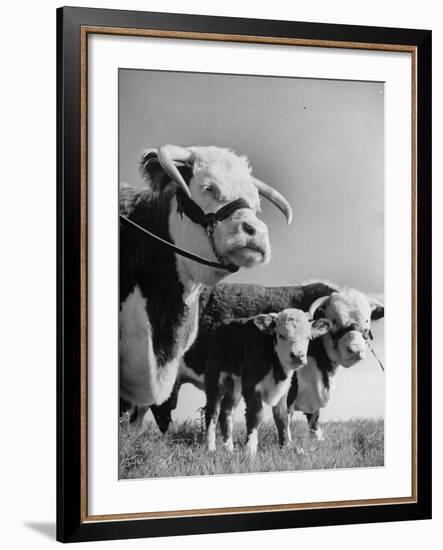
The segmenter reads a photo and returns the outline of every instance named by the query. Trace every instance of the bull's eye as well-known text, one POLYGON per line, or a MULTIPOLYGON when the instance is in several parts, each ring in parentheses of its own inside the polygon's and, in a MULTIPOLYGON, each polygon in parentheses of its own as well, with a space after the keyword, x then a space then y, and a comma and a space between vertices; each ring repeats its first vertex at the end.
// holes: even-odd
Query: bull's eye
POLYGON ((203 186, 202 192, 206 195, 217 200, 222 200, 220 188, 214 183, 210 183, 212 184, 207 184, 203 186))
POLYGON ((279 339, 284 340, 284 336, 279 333, 277 335, 279 339))

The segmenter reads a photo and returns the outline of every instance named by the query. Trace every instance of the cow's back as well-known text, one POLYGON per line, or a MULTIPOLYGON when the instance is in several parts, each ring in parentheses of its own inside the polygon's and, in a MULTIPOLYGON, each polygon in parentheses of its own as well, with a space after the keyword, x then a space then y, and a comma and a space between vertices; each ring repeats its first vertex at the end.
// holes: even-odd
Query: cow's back
POLYGON ((222 283, 211 288, 205 287, 200 296, 199 326, 197 338, 185 355, 184 360, 186 367, 193 370, 198 376, 202 375, 205 369, 211 329, 232 319, 246 318, 261 314, 280 311, 287 308, 296 308, 307 311, 312 303, 318 298, 330 294, 337 288, 321 282, 304 285, 294 286, 268 287, 251 284, 236 284, 222 283))

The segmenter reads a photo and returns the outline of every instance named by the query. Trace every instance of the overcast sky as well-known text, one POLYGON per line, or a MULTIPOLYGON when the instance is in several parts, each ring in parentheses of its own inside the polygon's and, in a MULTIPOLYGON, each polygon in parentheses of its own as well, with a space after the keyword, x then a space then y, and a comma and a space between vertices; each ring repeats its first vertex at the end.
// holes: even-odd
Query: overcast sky
MULTIPOLYGON (((143 149, 169 143, 181 145, 215 145, 232 148, 238 154, 247 154, 255 176, 278 189, 293 204, 294 222, 288 227, 280 213, 263 199, 261 216, 269 227, 273 258, 268 266, 241 271, 226 281, 254 282, 267 285, 294 284, 313 278, 328 279, 338 284, 354 287, 383 298, 384 286, 384 89, 383 83, 170 72, 120 69, 119 77, 120 139, 120 180, 132 184, 140 184, 138 165, 143 149)), ((334 418, 354 416, 382 416, 384 408, 384 383, 382 374, 373 361, 369 360, 356 367, 352 373, 345 372, 336 397, 323 416, 334 418)), ((204 396, 187 386, 180 399, 179 418, 195 410, 197 402, 204 396)), ((383 321, 377 328, 377 348, 383 356, 383 321)))

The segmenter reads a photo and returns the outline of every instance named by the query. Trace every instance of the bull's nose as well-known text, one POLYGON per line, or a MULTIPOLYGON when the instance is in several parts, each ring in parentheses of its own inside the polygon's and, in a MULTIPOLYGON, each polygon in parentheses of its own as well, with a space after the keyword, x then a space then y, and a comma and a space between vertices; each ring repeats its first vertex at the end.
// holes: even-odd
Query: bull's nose
POLYGON ((302 360, 306 357, 305 356, 304 352, 298 351, 297 352, 291 351, 289 355, 290 355, 291 360, 295 360, 297 359, 302 360))
POLYGON ((256 231, 256 228, 249 223, 245 221, 243 221, 241 225, 242 230, 248 235, 251 236, 255 235, 256 231))

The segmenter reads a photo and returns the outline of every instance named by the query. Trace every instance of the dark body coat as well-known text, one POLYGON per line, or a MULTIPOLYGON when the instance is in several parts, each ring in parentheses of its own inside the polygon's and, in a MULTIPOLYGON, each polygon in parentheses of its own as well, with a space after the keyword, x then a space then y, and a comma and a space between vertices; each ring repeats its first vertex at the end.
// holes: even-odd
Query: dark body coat
POLYGON ((215 450, 214 431, 220 415, 220 425, 224 439, 232 442, 232 414, 242 395, 246 404, 246 417, 247 441, 253 431, 257 431, 262 419, 264 397, 258 386, 267 376, 271 374, 273 391, 287 393, 293 371, 285 372, 275 350, 276 337, 273 332, 265 333, 256 326, 253 319, 239 319, 217 325, 211 332, 209 343, 208 361, 205 377, 205 386, 207 401, 205 413, 209 450, 215 450), (209 433, 212 422, 212 439, 209 433))
MULTIPOLYGON (((187 307, 183 300, 183 286, 178 277, 175 255, 154 240, 149 239, 143 234, 129 226, 121 224, 119 245, 120 287, 119 303, 121 312, 125 303, 137 287, 140 291, 142 298, 146 300, 146 313, 151 326, 153 350, 156 358, 158 368, 162 368, 169 362, 181 356, 183 348, 192 336, 196 324, 198 301, 187 307)), ((152 180, 149 188, 141 190, 130 188, 122 188, 120 195, 120 212, 132 220, 166 240, 171 240, 168 224, 171 202, 176 190, 175 184, 165 182, 165 174, 151 173, 152 180)), ((120 410, 122 411, 137 403, 137 394, 139 383, 127 372, 121 361, 120 368, 120 410)))

